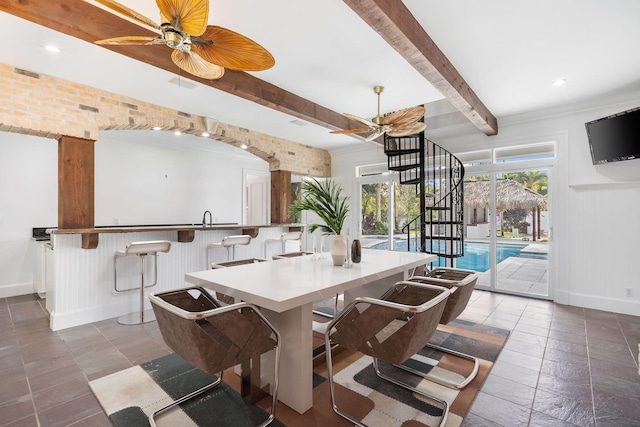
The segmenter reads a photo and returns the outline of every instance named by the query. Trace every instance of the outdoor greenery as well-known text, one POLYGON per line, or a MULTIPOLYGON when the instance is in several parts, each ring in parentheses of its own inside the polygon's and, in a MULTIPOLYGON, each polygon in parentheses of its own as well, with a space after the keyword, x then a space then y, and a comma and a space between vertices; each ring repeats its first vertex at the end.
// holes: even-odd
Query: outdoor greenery
POLYGON ((519 183, 537 193, 546 196, 548 191, 548 176, 546 171, 532 170, 531 171, 510 173, 506 173, 502 176, 506 179, 511 179, 519 183))
POLYGON ((302 195, 300 199, 293 202, 290 208, 290 216, 295 218, 303 211, 308 210, 313 212, 323 220, 325 224, 319 224, 315 223, 309 225, 309 232, 313 233, 315 230, 320 229, 323 235, 337 234, 341 234, 344 222, 349 211, 346 197, 341 197, 342 188, 331 179, 320 181, 314 178, 302 182, 302 195))

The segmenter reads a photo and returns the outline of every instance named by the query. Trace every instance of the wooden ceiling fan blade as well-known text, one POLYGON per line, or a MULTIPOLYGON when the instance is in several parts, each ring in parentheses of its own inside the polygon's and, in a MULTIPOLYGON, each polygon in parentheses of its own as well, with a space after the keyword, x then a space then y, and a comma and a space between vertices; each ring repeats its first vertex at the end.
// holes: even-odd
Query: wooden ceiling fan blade
POLYGON ((393 137, 399 137, 413 135, 421 132, 426 129, 426 124, 422 122, 417 122, 406 125, 397 127, 392 125, 392 129, 387 132, 387 135, 393 137))
POLYGON ((329 133, 334 134, 354 134, 371 132, 371 128, 361 128, 357 129, 349 129, 332 131, 329 133))
POLYGON ((424 106, 416 106, 390 113, 384 116, 382 120, 384 124, 392 125, 401 126, 405 124, 409 124, 417 121, 424 116, 426 110, 424 106))
POLYGON ((157 5, 163 18, 168 22, 175 21, 179 16, 179 23, 182 31, 192 36, 199 36, 203 34, 207 27, 209 11, 209 0, 156 0, 157 5))
POLYGON ((271 68, 275 64, 275 60, 269 51, 254 41, 245 36, 228 29, 217 26, 208 26, 203 34, 198 38, 192 38, 192 50, 201 56, 205 60, 229 69, 245 71, 262 71, 271 68))
POLYGON ((137 21, 152 28, 157 29, 159 28, 158 24, 152 20, 129 8, 113 0, 95 0, 96 2, 105 6, 121 14, 137 21))
POLYGON ((221 78, 224 74, 224 68, 221 67, 204 60, 199 56, 191 52, 186 52, 178 50, 173 50, 171 57, 174 63, 183 70, 200 78, 212 80, 221 78))
POLYGON ((124 37, 119 37, 95 41, 94 43, 102 45, 148 45, 164 43, 163 39, 159 37, 147 36, 122 36, 124 37))
POLYGON ((352 120, 367 126, 371 129, 368 130, 374 130, 378 128, 379 126, 373 122, 369 120, 360 117, 347 113, 343 113, 344 116, 352 120))

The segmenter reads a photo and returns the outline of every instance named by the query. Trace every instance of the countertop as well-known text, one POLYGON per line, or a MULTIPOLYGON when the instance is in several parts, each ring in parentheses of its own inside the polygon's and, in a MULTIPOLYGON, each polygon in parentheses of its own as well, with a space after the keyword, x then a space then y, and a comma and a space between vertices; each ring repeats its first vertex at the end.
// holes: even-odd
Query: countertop
POLYGON ((76 229, 62 229, 54 228, 46 229, 46 234, 90 234, 119 233, 174 230, 179 231, 208 231, 219 230, 242 229, 251 229, 281 227, 295 227, 304 228, 304 224, 289 223, 285 224, 271 224, 243 225, 236 223, 215 223, 212 225, 203 226, 202 224, 192 224, 163 224, 141 225, 121 225, 95 226, 94 228, 76 229))

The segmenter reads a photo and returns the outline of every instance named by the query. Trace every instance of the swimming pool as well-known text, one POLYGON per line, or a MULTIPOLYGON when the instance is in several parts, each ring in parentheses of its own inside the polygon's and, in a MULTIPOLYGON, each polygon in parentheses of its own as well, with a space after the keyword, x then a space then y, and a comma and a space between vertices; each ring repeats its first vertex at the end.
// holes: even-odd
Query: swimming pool
MULTIPOLYGON (((487 242, 464 242, 464 256, 456 259, 456 268, 468 269, 480 272, 485 272, 489 270, 489 258, 490 244, 487 242)), ((547 259, 547 254, 530 253, 522 252, 527 245, 525 244, 511 244, 497 243, 496 248, 497 264, 510 257, 532 258, 541 259, 547 259)), ((394 250, 406 250, 407 244, 406 239, 394 239, 394 250)), ((388 249, 388 242, 383 242, 373 246, 372 249, 388 249)), ((433 265, 446 266, 446 259, 440 257, 433 265)), ((416 250, 415 249, 412 243, 412 250, 416 250)))

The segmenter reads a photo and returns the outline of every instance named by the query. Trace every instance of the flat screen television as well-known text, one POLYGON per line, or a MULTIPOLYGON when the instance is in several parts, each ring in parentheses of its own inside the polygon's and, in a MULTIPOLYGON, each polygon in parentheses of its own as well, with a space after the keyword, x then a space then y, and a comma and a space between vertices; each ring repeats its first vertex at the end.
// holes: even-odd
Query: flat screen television
POLYGON ((593 163, 595 165, 613 162, 636 159, 640 159, 640 107, 622 112, 589 122, 585 124, 593 163))

